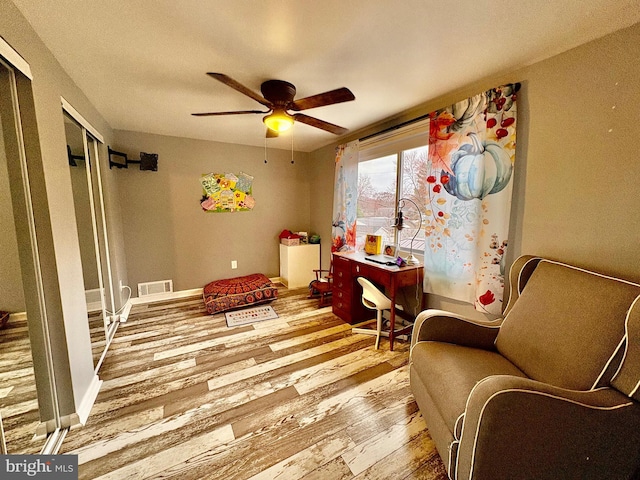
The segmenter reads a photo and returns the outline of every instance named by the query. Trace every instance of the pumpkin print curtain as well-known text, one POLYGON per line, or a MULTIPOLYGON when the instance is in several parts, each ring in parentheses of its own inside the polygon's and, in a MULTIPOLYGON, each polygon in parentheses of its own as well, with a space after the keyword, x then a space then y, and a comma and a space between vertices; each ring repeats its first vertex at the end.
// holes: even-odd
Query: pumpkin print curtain
POLYGON ((343 251, 355 251, 356 235, 357 199, 358 159, 358 140, 337 147, 335 162, 335 175, 332 232, 332 252, 343 251))
POLYGON ((520 84, 509 84, 485 92, 430 114, 429 158, 427 182, 429 189, 425 211, 425 266, 424 291, 475 304, 475 309, 499 316, 502 312, 505 266, 505 254, 507 249, 516 138, 516 94, 520 84))

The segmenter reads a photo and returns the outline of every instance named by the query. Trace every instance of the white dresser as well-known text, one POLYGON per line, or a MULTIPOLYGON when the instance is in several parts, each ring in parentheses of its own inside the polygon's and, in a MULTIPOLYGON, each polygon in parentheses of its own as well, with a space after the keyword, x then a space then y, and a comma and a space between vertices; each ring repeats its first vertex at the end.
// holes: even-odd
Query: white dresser
POLYGON ((313 270, 320 268, 320 244, 307 244, 292 246, 280 244, 280 276, 284 285, 291 289, 306 286, 316 278, 313 270))

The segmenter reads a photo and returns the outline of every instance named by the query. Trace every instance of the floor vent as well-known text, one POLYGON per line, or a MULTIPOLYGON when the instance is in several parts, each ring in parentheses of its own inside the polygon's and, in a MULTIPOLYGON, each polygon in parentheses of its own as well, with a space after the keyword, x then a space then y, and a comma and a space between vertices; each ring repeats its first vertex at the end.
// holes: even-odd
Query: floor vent
POLYGON ((138 296, 141 297, 149 295, 153 295, 157 294, 173 292, 173 285, 172 280, 165 280, 163 281, 147 282, 138 284, 138 296))

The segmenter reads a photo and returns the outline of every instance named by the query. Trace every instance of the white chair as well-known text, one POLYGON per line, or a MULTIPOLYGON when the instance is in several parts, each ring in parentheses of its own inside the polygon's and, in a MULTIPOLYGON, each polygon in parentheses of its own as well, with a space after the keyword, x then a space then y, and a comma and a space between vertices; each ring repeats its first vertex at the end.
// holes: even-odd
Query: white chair
POLYGON ((378 350, 382 328, 383 310, 391 310, 392 301, 385 295, 371 282, 365 278, 359 276, 357 279, 363 289, 362 300, 363 305, 369 309, 377 311, 377 326, 376 330, 365 328, 353 328, 351 332, 365 334, 376 335, 376 339, 375 348, 378 350))

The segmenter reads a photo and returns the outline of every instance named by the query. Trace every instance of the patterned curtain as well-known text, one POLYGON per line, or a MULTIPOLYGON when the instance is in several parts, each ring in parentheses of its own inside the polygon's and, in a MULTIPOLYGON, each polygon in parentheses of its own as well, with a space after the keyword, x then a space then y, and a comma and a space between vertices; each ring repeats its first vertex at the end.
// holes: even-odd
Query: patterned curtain
POLYGON ((341 145, 336 149, 334 193, 332 235, 332 252, 341 251, 355 251, 356 233, 357 201, 358 155, 358 141, 354 141, 347 144, 341 145))
POLYGON ((498 315, 502 313, 505 261, 510 213, 516 138, 516 94, 521 84, 508 84, 475 96, 430 114, 429 169, 427 180, 429 191, 426 208, 425 235, 425 270, 424 291, 475 304, 476 310, 498 315))

